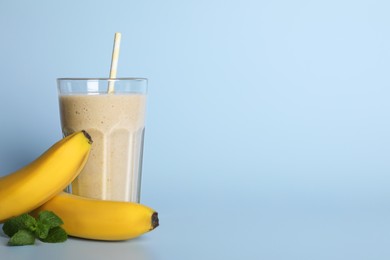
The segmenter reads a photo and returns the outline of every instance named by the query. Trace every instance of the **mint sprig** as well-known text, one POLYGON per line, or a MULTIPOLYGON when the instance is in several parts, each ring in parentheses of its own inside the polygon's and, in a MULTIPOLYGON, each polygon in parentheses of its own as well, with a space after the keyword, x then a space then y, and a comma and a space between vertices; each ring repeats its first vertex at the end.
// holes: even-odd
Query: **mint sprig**
POLYGON ((28 214, 23 214, 17 217, 12 218, 5 222, 2 229, 6 235, 10 237, 8 245, 13 246, 31 245, 35 243, 35 239, 38 239, 43 242, 52 243, 56 243, 63 242, 67 240, 67 235, 64 229, 60 227, 64 222, 54 213, 50 211, 41 211, 36 219, 28 214))

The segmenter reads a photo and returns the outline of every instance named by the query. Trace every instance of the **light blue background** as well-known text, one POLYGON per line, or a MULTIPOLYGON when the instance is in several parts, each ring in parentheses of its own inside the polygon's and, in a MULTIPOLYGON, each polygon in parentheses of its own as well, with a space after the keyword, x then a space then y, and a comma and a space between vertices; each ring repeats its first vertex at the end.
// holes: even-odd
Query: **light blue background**
POLYGON ((72 239, 63 245, 41 245, 37 247, 9 248, 5 246, 7 239, 0 236, 0 256, 26 259, 43 256, 67 259, 83 256, 98 259, 124 259, 124 255, 139 259, 390 259, 390 122, 389 118, 390 104, 390 2, 385 0, 257 1, 244 0, 238 1, 80 1, 0 1, 0 76, 1 80, 0 105, 0 175, 4 175, 31 161, 61 137, 56 86, 56 77, 108 77, 114 31, 122 31, 122 40, 118 76, 149 77, 149 86, 142 194, 142 201, 160 212, 161 227, 139 239, 120 243, 104 243, 72 239))

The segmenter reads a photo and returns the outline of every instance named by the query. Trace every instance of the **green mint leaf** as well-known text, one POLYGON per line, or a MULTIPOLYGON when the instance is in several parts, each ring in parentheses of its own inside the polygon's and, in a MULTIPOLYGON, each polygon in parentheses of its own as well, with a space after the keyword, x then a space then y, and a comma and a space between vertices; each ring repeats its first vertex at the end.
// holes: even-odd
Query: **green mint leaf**
POLYGON ((51 211, 43 211, 38 214, 37 220, 28 214, 23 214, 19 216, 10 219, 4 223, 3 228, 4 233, 10 237, 8 244, 11 246, 31 245, 35 243, 35 238, 39 238, 41 241, 49 243, 55 243, 62 242, 66 241, 68 236, 64 229, 59 226, 63 224, 63 221, 51 211))
POLYGON ((43 239, 47 237, 50 229, 50 226, 48 225, 43 224, 42 222, 38 221, 37 223, 37 227, 35 231, 35 236, 39 238, 39 239, 43 239))
POLYGON ((59 227, 55 227, 51 229, 50 230, 46 238, 42 239, 39 239, 43 242, 50 243, 58 243, 66 241, 68 237, 67 234, 63 228, 59 227))
POLYGON ((34 235, 31 231, 23 229, 21 229, 13 235, 10 239, 8 243, 8 245, 13 246, 17 246, 30 245, 34 244, 35 240, 35 236, 34 235))
POLYGON ((27 214, 23 214, 17 217, 14 217, 10 219, 5 222, 2 229, 3 229, 4 233, 10 237, 11 237, 19 231, 19 230, 24 229, 32 231, 35 231, 37 225, 37 221, 31 216, 27 214))
POLYGON ((40 222, 44 225, 48 227, 50 229, 56 227, 57 227, 63 224, 63 221, 54 213, 50 211, 41 211, 38 216, 38 222, 40 222))
POLYGON ((2 228, 3 232, 8 236, 11 237, 19 230, 20 226, 18 222, 13 219, 8 219, 4 224, 2 228))

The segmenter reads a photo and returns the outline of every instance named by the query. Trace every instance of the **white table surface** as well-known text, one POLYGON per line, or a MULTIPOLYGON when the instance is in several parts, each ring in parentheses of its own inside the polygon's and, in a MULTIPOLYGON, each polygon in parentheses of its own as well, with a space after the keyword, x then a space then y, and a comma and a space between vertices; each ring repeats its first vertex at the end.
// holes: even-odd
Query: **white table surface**
MULTIPOLYGON (((271 189, 251 193, 251 191, 233 192, 235 188, 208 190, 204 187, 204 196, 195 197, 195 189, 190 189, 182 195, 165 193, 155 198, 155 206, 159 208, 159 213, 161 225, 153 231, 139 238, 121 242, 109 242, 93 241, 71 238, 67 242, 58 244, 46 244, 39 242, 34 246, 12 247, 6 245, 7 239, 4 235, 0 236, 0 259, 67 259, 135 259, 139 260, 178 259, 328 259, 341 259, 373 259, 377 260, 390 258, 390 208, 380 201, 365 201, 360 199, 334 196, 317 192, 310 194, 276 193, 271 189)), ((147 196, 146 201, 151 199, 147 196)))

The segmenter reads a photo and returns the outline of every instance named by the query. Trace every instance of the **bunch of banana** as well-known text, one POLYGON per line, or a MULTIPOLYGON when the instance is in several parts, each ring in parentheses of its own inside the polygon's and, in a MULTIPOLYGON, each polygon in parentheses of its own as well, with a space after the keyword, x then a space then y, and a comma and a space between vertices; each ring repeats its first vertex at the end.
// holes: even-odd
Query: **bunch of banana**
POLYGON ((64 223, 63 227, 69 235, 88 239, 107 240, 122 240, 134 238, 153 229, 159 225, 157 212, 146 206, 136 203, 127 202, 105 201, 80 197, 62 192, 77 176, 85 165, 91 148, 92 140, 86 131, 81 131, 68 136, 56 143, 34 161, 20 170, 0 178, 0 223, 12 217, 32 211, 35 215, 42 210, 52 211, 60 217, 64 223))

